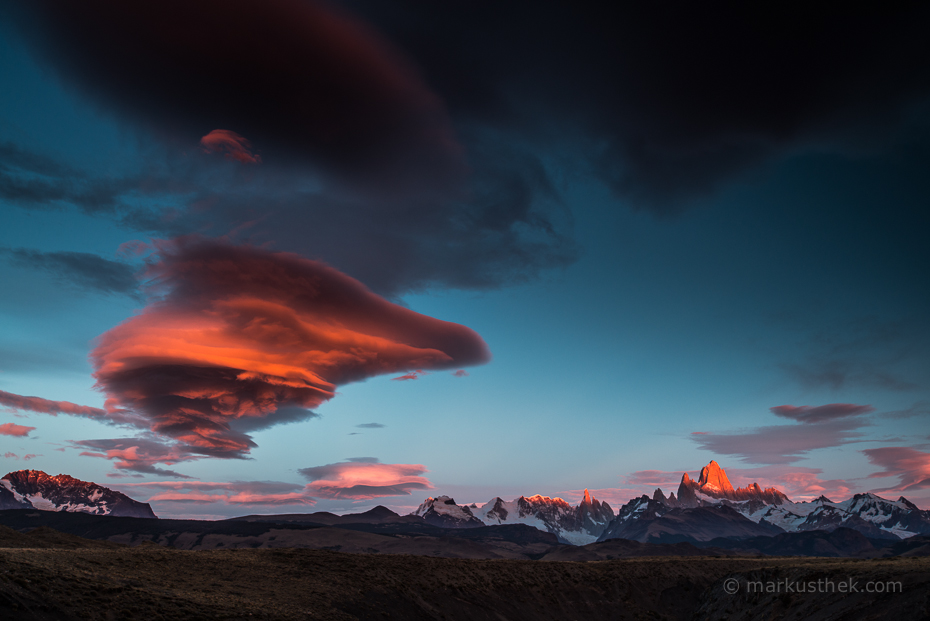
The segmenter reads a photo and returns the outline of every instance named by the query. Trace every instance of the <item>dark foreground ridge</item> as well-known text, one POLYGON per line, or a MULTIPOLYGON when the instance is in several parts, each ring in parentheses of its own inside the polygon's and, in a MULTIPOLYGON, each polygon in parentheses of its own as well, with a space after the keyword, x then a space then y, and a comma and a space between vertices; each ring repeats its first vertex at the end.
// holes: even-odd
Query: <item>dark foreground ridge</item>
POLYGON ((101 542, 134 546, 155 544, 176 549, 197 551, 268 548, 302 548, 366 554, 406 554, 449 558, 581 561, 604 560, 651 556, 802 556, 870 559, 894 556, 930 556, 930 537, 923 535, 901 540, 870 539, 850 528, 746 537, 732 536, 701 540, 678 535, 646 542, 617 538, 582 546, 564 544, 554 535, 523 524, 511 524, 470 528, 440 528, 408 516, 387 515, 386 510, 339 516, 328 514, 289 515, 276 522, 269 516, 248 516, 242 519, 215 521, 130 518, 87 514, 25 510, 0 511, 0 524, 23 533, 43 528, 101 542))
POLYGON ((628 619, 708 620, 726 617, 743 619, 796 618, 846 619, 925 618, 930 610, 930 557, 917 557, 870 560, 769 558, 650 557, 586 563, 432 558, 423 556, 356 554, 300 549, 251 549, 193 552, 149 544, 132 547, 88 541, 42 528, 25 534, 0 526, 0 618, 27 621, 50 621, 130 619, 323 620, 416 620, 421 619, 522 621, 628 619), (861 590, 855 593, 746 593, 749 583, 787 583, 818 581, 822 584, 853 581, 861 590), (865 583, 895 584, 893 593, 866 593, 865 583), (735 581, 742 588, 733 595, 726 590, 735 581))

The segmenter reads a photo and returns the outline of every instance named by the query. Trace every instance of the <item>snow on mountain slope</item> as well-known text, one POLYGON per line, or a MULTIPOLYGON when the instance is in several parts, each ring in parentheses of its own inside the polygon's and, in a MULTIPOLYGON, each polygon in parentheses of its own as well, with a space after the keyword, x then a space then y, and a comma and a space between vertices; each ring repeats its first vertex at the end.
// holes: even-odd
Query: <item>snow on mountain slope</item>
POLYGON ((724 471, 714 460, 701 470, 700 480, 696 482, 684 474, 679 489, 679 499, 684 506, 704 506, 720 504, 729 506, 755 522, 772 524, 790 532, 818 530, 832 530, 840 526, 852 528, 872 538, 901 538, 930 533, 930 511, 924 511, 903 497, 894 502, 870 493, 858 494, 842 502, 834 502, 823 496, 808 502, 793 502, 779 490, 772 488, 762 489, 755 483, 745 488, 733 489, 724 471))
MULTIPOLYGON (((599 502, 586 491, 581 503, 574 507, 562 499, 543 496, 520 497, 509 502, 495 497, 483 505, 461 506, 447 496, 427 499, 414 513, 434 525, 459 528, 498 524, 523 524, 555 534, 562 542, 580 545, 591 543, 606 533, 630 533, 637 531, 632 522, 651 523, 675 510, 682 510, 668 516, 663 524, 673 519, 683 535, 691 524, 696 532, 702 528, 708 532, 714 519, 727 517, 725 513, 689 512, 684 510, 705 507, 725 507, 732 509, 760 527, 762 532, 796 532, 820 530, 832 531, 840 527, 851 528, 870 538, 895 539, 930 533, 930 511, 922 510, 903 497, 894 502, 872 494, 858 494, 842 502, 834 502, 824 496, 808 502, 793 502, 782 492, 774 488, 762 488, 756 483, 740 488, 733 487, 723 468, 713 460, 700 471, 699 480, 691 480, 687 473, 683 474, 677 497, 673 492, 668 497, 658 488, 652 498, 646 495, 632 499, 621 507, 616 516, 608 504, 599 502), (707 523, 698 525, 698 517, 707 523)), ((748 532, 755 526, 744 524, 743 531, 748 532)))
POLYGON ((585 489, 585 497, 577 507, 572 506, 562 499, 538 495, 527 497, 522 496, 512 501, 505 501, 497 496, 480 507, 456 505, 450 497, 429 498, 413 513, 425 518, 428 523, 445 527, 469 527, 502 524, 524 524, 555 535, 564 542, 576 545, 583 545, 594 542, 614 517, 613 511, 607 503, 603 503, 594 498, 585 489))
POLYGON ((36 509, 46 511, 80 512, 93 514, 132 517, 156 517, 149 504, 136 501, 120 493, 92 482, 87 482, 62 474, 51 476, 42 471, 30 470, 23 470, 9 473, 0 479, 0 509, 36 509))

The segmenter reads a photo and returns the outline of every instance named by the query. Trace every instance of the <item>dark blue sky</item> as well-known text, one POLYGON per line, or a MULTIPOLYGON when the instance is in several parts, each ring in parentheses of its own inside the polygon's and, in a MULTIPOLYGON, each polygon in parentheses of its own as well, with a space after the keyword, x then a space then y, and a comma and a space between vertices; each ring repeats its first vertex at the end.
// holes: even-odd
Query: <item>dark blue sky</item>
MULTIPOLYGON (((8 471, 28 467, 95 480, 153 501, 158 515, 210 516, 315 506, 338 511, 380 504, 414 508, 427 494, 450 493, 461 503, 542 492, 575 500, 586 486, 614 504, 660 485, 674 488, 681 474, 716 458, 736 483, 774 484, 796 498, 871 490, 930 506, 930 293, 927 286, 930 170, 930 84, 922 7, 878 16, 793 15, 790 8, 762 23, 735 5, 707 12, 682 3, 662 12, 625 6, 533 4, 533 8, 352 2, 341 6, 286 0, 221 10, 218 3, 140 3, 136 9, 101 0, 73 13, 55 0, 44 0, 29 10, 8 10, 0 42, 0 408, 1 452, 8 471), (487 345, 492 359, 481 366, 473 337, 418 325, 399 335, 388 306, 344 306, 343 293, 319 293, 319 311, 292 302, 296 319, 315 330, 352 328, 393 342, 374 346, 383 362, 402 344, 421 348, 392 364, 365 362, 336 373, 328 363, 298 363, 268 331, 251 340, 251 363, 219 363, 200 317, 235 323, 246 304, 297 299, 273 282, 320 282, 317 264, 287 262, 278 251, 327 263, 385 297, 421 314, 472 328, 487 345), (281 391, 281 377, 269 371, 269 356, 315 373, 336 389, 322 401, 281 391), (188 355, 132 349, 176 335, 188 355), (297 470, 318 467, 329 487, 347 490, 338 498, 297 470), (250 265, 257 256, 289 274, 284 281, 250 265), (110 363, 139 370, 133 385, 107 371, 110 363), (385 488, 377 498, 351 492, 357 484, 385 488), (98 413, 82 414, 52 401, 87 406, 98 413), (220 441, 252 442, 244 453, 220 441), (257 406, 252 390, 276 396, 257 406)), ((283 330, 281 310, 260 312, 248 326, 283 330)), ((348 340, 328 353, 360 355, 348 340)))

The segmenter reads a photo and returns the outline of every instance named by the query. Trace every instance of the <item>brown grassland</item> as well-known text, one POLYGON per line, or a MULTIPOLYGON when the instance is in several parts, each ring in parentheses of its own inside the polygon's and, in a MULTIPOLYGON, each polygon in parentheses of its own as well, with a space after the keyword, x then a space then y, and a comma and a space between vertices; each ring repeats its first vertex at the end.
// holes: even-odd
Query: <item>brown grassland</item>
POLYGON ((358 554, 306 549, 246 549, 215 551, 187 551, 146 544, 133 548, 108 542, 91 541, 42 528, 25 535, 0 526, 0 619, 48 620, 267 619, 295 620, 406 619, 488 620, 587 619, 930 619, 930 557, 901 557, 881 559, 650 557, 588 562, 455 559, 393 554, 358 554), (738 580, 855 581, 861 590, 867 581, 900 581, 903 592, 877 594, 747 593, 725 594, 722 584, 730 576, 738 580))

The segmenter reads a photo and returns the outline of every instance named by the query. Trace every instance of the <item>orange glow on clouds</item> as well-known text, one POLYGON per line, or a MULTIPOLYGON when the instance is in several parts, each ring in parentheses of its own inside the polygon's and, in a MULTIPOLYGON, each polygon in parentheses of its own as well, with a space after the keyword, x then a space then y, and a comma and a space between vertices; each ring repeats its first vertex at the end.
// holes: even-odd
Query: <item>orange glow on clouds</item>
POLYGON ((381 374, 427 369, 449 369, 486 362, 490 357, 483 339, 467 327, 421 315, 377 296, 355 280, 326 265, 287 253, 278 253, 199 238, 186 238, 158 243, 147 272, 154 300, 140 313, 101 336, 92 354, 98 385, 110 396, 108 411, 134 413, 152 432, 175 439, 190 452, 223 457, 241 457, 254 446, 247 432, 282 422, 312 417, 310 410, 334 396, 337 386, 381 374))
POLYGON ((0 425, 0 435, 4 435, 16 437, 23 437, 28 436, 29 432, 35 430, 35 427, 18 425, 13 423, 7 423, 0 425))
POLYGON ((433 488, 429 480, 421 475, 427 472, 424 466, 419 464, 383 464, 372 458, 357 458, 359 459, 298 470, 301 474, 312 481, 304 488, 309 495, 325 498, 366 499, 389 496, 408 495, 415 490, 428 490, 433 488))
POLYGON ((261 156, 256 154, 252 153, 250 141, 233 131, 220 129, 216 129, 201 138, 200 142, 205 153, 224 153, 226 158, 243 163, 256 164, 261 163, 261 156))

